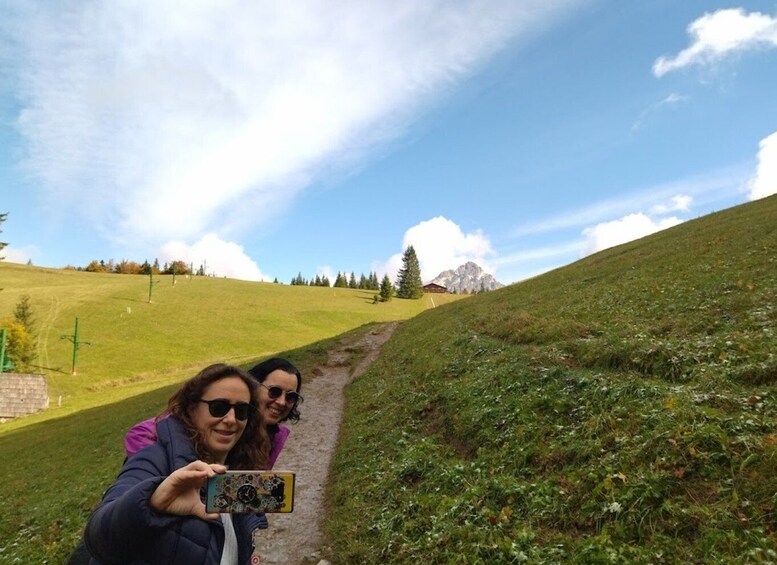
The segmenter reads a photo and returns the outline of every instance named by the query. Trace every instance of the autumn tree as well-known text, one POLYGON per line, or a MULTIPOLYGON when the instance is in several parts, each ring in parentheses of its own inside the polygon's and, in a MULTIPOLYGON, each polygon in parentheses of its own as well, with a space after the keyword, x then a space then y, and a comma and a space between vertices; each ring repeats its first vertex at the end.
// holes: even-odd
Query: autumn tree
POLYGON ((15 307, 13 319, 7 321, 3 324, 8 330, 8 336, 7 349, 8 357, 15 365, 17 370, 24 372, 30 369, 36 357, 35 346, 35 323, 29 295, 22 295, 15 307))
POLYGON ((168 265, 166 264, 163 274, 174 274, 183 275, 190 274, 190 270, 189 266, 184 261, 176 260, 168 265))
POLYGON ((421 278, 419 261, 412 245, 405 250, 402 259, 403 265, 398 274, 397 287, 396 295, 400 298, 411 299, 417 299, 423 297, 423 284, 421 278))

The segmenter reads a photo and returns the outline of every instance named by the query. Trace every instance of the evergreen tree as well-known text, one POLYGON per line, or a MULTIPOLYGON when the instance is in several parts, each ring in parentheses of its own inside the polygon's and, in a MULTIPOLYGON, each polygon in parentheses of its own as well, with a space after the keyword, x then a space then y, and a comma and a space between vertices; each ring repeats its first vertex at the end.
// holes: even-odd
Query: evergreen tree
POLYGON ((423 285, 420 273, 420 266, 413 246, 409 246, 403 255, 403 265, 398 275, 396 296, 400 298, 411 299, 417 299, 423 297, 423 285))
POLYGON ((364 274, 362 273, 358 284, 358 288, 361 289, 368 289, 368 281, 364 274))
POLYGON ((390 301, 394 294, 394 288, 387 274, 384 276, 380 285, 380 300, 383 302, 390 301))
POLYGON ((21 296, 18 303, 16 304, 14 312, 14 320, 19 323, 21 323, 32 335, 34 328, 34 318, 30 301, 30 296, 25 294, 21 296))
MULTIPOLYGON (((0 213, 0 225, 5 221, 7 217, 7 213, 0 213)), ((1 251, 9 244, 5 242, 0 242, 0 251, 1 251)), ((1 255, 0 256, 0 261, 2 261, 5 257, 1 255)), ((2 233, 2 230, 0 230, 0 233, 2 233)))
POLYGON ((348 286, 346 277, 338 271, 337 275, 335 280, 334 287, 339 288, 345 288, 348 286))
POLYGON ((314 286, 322 286, 321 279, 320 275, 318 273, 315 278, 314 286))
POLYGON ((356 289, 357 288, 357 284, 354 272, 351 272, 350 277, 348 283, 348 287, 352 289, 356 289))
POLYGON ((322 286, 327 287, 327 288, 331 286, 330 281, 327 275, 322 275, 322 286))

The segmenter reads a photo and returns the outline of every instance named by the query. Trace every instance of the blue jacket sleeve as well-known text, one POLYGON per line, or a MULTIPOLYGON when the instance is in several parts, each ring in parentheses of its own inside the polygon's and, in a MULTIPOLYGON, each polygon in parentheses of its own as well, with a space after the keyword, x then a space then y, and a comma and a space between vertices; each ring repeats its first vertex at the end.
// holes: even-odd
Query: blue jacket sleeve
POLYGON ((122 562, 126 562, 127 556, 136 555, 138 548, 149 535, 153 535, 152 529, 168 527, 180 517, 160 514, 151 509, 149 503, 152 494, 168 473, 159 462, 164 460, 163 455, 152 446, 140 452, 126 462, 116 481, 106 492, 102 502, 89 518, 84 533, 85 544, 91 555, 105 565, 122 562))

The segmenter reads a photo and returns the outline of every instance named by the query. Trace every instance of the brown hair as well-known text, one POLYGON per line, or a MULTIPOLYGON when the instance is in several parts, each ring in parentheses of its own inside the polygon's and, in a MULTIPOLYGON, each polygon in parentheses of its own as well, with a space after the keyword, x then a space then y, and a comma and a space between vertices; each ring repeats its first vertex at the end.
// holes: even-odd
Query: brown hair
POLYGON ((167 412, 182 422, 192 441, 197 456, 204 461, 212 462, 214 458, 207 448, 200 432, 194 424, 192 417, 193 411, 197 406, 206 388, 213 383, 228 377, 238 377, 247 385, 250 395, 250 405, 254 408, 250 412, 242 435, 227 456, 225 463, 232 469, 266 469, 269 463, 270 439, 261 420, 261 416, 258 409, 259 402, 258 382, 242 369, 234 366, 219 363, 208 366, 184 384, 168 401, 167 412))

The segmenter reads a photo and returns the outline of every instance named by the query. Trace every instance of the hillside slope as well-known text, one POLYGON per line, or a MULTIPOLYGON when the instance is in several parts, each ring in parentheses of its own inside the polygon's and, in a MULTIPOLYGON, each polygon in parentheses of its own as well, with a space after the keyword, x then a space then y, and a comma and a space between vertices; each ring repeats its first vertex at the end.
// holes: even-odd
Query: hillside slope
MULTIPOLYGON (((304 346, 373 322, 404 320, 434 305, 428 298, 373 304, 373 291, 295 286, 206 277, 177 277, 174 286, 172 276, 154 276, 150 304, 148 276, 93 273, 51 269, 0 262, 0 323, 13 315, 14 307, 21 297, 28 294, 35 319, 38 357, 36 370, 46 375, 53 407, 40 417, 50 417, 122 399, 186 378, 193 368, 217 361, 244 363, 273 353, 304 346), (79 320, 77 375, 71 375, 75 321, 79 320)), ((35 415, 20 423, 2 424, 0 431, 41 420, 35 415)), ((435 304, 458 299, 454 295, 436 295, 435 304)))
POLYGON ((330 492, 331 514, 326 525, 338 562, 539 563, 713 563, 774 562, 777 558, 777 342, 777 196, 697 219, 646 238, 605 251, 540 277, 422 314, 402 325, 368 373, 352 385, 330 492))

